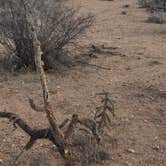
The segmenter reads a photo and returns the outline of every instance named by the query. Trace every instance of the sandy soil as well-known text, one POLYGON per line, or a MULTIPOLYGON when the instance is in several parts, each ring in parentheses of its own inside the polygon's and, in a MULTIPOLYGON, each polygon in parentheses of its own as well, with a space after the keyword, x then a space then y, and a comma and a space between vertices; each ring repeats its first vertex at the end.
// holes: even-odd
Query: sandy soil
MULTIPOLYGON (((110 91, 115 102, 116 114, 116 118, 113 120, 110 134, 117 139, 117 145, 111 147, 111 160, 103 163, 103 165, 120 166, 166 166, 166 66, 166 55, 165 57, 166 48, 165 44, 166 40, 166 25, 152 24, 146 22, 147 14, 144 10, 139 8, 135 0, 116 0, 112 1, 92 0, 70 0, 70 4, 75 7, 82 6, 81 12, 85 12, 90 11, 96 15, 96 22, 88 31, 87 37, 80 39, 82 43, 87 44, 104 45, 110 47, 118 47, 118 51, 125 56, 111 56, 100 54, 97 59, 91 59, 90 63, 111 68, 111 70, 104 70, 88 66, 76 66, 71 70, 62 74, 56 73, 48 73, 49 87, 51 94, 51 100, 54 106, 58 120, 60 121, 74 112, 80 115, 91 115, 98 104, 99 99, 95 94, 104 90, 110 91), (123 7, 128 4, 128 8, 123 7), (125 11, 126 15, 121 13, 125 11)), ((7 110, 18 114, 25 119, 31 126, 39 128, 48 124, 44 115, 33 112, 28 104, 28 97, 32 97, 41 103, 41 93, 39 79, 35 74, 31 73, 15 75, 7 74, 1 72, 0 83, 0 111, 7 110)), ((10 161, 20 152, 28 139, 27 135, 19 129, 13 131, 12 125, 7 120, 0 119, 0 165, 10 165, 10 161)), ((39 158, 43 166, 50 165, 63 165, 57 163, 59 158, 57 154, 53 156, 50 149, 52 145, 48 142, 41 140, 30 150, 21 157, 19 165, 24 165, 28 161, 30 165, 34 165, 39 158)))

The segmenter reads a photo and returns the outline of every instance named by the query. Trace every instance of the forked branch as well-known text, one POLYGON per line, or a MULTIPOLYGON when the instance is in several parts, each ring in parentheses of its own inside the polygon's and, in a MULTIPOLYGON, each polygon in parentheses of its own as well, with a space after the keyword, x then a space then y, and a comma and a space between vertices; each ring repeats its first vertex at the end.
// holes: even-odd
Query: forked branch
POLYGON ((39 130, 33 129, 23 120, 17 115, 13 113, 9 112, 0 112, 0 117, 2 118, 6 118, 13 122, 13 125, 16 125, 20 127, 24 132, 30 136, 30 139, 26 146, 27 151, 33 144, 37 139, 48 139, 54 143, 55 144, 56 144, 55 140, 53 138, 52 132, 50 128, 40 129, 39 130))

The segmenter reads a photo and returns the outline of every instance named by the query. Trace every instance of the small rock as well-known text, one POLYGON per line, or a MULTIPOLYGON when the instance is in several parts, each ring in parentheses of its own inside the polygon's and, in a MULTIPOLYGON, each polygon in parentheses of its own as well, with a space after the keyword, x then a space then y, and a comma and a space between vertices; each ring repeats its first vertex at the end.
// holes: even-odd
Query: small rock
POLYGON ((3 162, 2 158, 1 160, 0 158, 0 164, 4 163, 3 162))
POLYGON ((149 121, 145 119, 143 121, 146 123, 149 121))
POLYGON ((61 87, 59 86, 57 86, 57 89, 61 89, 61 87))
POLYGON ((158 140, 158 136, 155 136, 154 140, 158 140))
POLYGON ((126 15, 128 13, 126 11, 122 11, 121 13, 122 15, 126 15))
POLYGON ((55 147, 56 149, 56 145, 52 145, 54 149, 55 147))
POLYGON ((159 151, 160 150, 160 146, 159 145, 155 145, 153 148, 154 150, 159 151))
POLYGON ((133 149, 127 149, 127 152, 131 153, 135 153, 137 152, 133 149))
POLYGON ((124 122, 128 122, 131 121, 127 118, 124 118, 123 120, 124 122))
POLYGON ((136 116, 132 115, 131 114, 131 118, 134 118, 136 116))
POLYGON ((75 105, 78 107, 80 107, 80 104, 78 103, 75 105))

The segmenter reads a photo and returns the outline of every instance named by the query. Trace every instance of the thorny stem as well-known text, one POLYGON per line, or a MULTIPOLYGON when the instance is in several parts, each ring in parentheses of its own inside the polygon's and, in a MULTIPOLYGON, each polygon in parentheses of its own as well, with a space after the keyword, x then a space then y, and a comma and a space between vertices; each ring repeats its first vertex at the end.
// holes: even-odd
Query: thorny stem
POLYGON ((71 150, 67 147, 68 145, 67 141, 64 137, 64 135, 57 124, 56 118, 55 117, 52 111, 52 109, 50 105, 48 100, 49 98, 49 94, 47 86, 46 76, 44 71, 42 62, 41 58, 42 54, 40 41, 37 38, 37 36, 34 30, 33 32, 33 37, 35 56, 35 61, 38 73, 39 73, 40 77, 41 84, 43 93, 44 109, 45 113, 46 111, 47 118, 50 124, 52 131, 55 142, 56 140, 56 145, 60 153, 65 160, 67 165, 71 165, 75 164, 73 163, 74 161, 72 157, 73 157, 73 154, 71 150))
POLYGON ((48 105, 48 100, 49 98, 48 99, 49 96, 47 84, 46 77, 43 67, 43 63, 42 62, 41 57, 43 53, 41 50, 41 46, 40 42, 37 38, 37 36, 34 30, 33 33, 33 37, 34 47, 35 57, 35 61, 38 72, 40 76, 41 86, 42 86, 43 94, 44 106, 47 107, 48 105))

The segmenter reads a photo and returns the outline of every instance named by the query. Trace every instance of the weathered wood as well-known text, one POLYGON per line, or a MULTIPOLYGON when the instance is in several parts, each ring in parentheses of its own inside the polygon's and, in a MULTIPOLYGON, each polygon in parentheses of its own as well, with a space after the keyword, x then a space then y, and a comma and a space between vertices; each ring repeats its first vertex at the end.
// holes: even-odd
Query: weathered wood
POLYGON ((57 124, 57 122, 52 110, 52 109, 49 103, 49 94, 47 86, 47 82, 45 73, 43 67, 42 59, 41 58, 42 54, 40 41, 37 38, 37 36, 34 30, 33 32, 33 39, 35 55, 35 61, 38 73, 39 73, 43 94, 44 110, 47 116, 47 118, 51 127, 54 140, 59 151, 62 156, 67 162, 68 165, 72 165, 70 164, 73 163, 72 154, 71 150, 67 147, 68 145, 66 140, 64 137, 64 135, 57 124))

